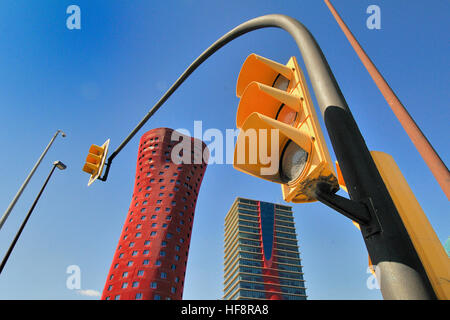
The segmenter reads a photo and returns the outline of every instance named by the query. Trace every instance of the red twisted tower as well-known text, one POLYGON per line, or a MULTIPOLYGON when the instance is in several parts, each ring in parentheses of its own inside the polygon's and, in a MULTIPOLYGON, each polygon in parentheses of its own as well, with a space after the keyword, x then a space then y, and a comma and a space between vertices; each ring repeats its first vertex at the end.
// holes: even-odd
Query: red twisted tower
POLYGON ((185 273, 197 197, 206 167, 203 154, 208 152, 205 144, 199 140, 182 135, 172 129, 160 128, 148 131, 141 138, 139 148, 134 190, 131 203, 101 298, 107 300, 119 299, 124 300, 142 299, 147 300, 172 299, 182 299, 185 273))

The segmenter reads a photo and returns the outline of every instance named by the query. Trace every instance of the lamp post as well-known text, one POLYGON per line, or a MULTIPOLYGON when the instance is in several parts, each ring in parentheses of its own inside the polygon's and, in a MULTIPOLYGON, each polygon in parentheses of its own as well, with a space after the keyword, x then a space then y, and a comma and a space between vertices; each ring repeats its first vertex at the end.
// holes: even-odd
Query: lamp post
POLYGON ((60 161, 54 161, 53 166, 48 176, 36 198, 33 203, 28 213, 19 229, 6 254, 1 263, 0 268, 0 275, 8 259, 14 248, 16 243, 22 232, 37 203, 56 167, 57 168, 61 170, 62 170, 66 169, 66 165, 64 164, 60 161))
POLYGON ((0 230, 2 227, 9 215, 28 183, 31 178, 44 157, 47 152, 53 143, 59 133, 61 133, 61 137, 66 137, 66 134, 61 130, 57 130, 57 131, 54 135, 45 149, 34 166, 29 174, 16 194, 6 210, 0 220, 0 230))

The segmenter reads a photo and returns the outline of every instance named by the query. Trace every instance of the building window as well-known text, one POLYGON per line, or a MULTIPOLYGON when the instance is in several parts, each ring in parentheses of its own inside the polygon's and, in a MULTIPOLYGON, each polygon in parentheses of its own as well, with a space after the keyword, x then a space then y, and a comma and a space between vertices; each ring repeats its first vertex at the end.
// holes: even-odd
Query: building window
POLYGON ((162 200, 157 200, 156 203, 158 204, 162 203, 162 200))
POLYGON ((172 217, 173 216, 168 215, 166 218, 166 220, 170 221, 172 217))
POLYGON ((133 261, 129 261, 127 264, 127 266, 132 266, 133 265, 133 261))
POLYGON ((161 300, 161 299, 160 295, 155 295, 154 298, 154 300, 161 300))
POLYGON ((142 226, 143 225, 139 224, 136 226, 136 229, 140 229, 142 226))
POLYGON ((167 242, 166 241, 162 241, 161 244, 161 246, 166 246, 167 244, 167 242))
POLYGON ((159 260, 158 259, 155 263, 156 267, 157 266, 161 265, 161 261, 159 260))
POLYGON ((120 253, 119 258, 122 258, 124 254, 125 253, 120 253))
POLYGON ((146 240, 144 243, 144 245, 150 245, 150 240, 146 240))
POLYGON ((156 231, 152 231, 150 235, 153 236, 155 236, 157 232, 156 231))
POLYGON ((116 295, 114 299, 116 300, 120 300, 120 295, 116 295))
POLYGON ((151 282, 151 286, 150 287, 154 289, 158 288, 157 287, 157 283, 155 282, 151 282))
POLYGON ((136 256, 138 253, 138 251, 133 251, 132 254, 132 256, 136 256))
POLYGON ((161 279, 166 279, 167 277, 167 273, 163 272, 162 271, 160 277, 161 275, 161 279))
POLYGON ((128 272, 123 272, 122 277, 122 278, 126 278, 128 276, 128 272))
POLYGON ((143 265, 148 265, 149 264, 149 260, 147 259, 143 261, 143 265))
POLYGON ((143 253, 144 255, 149 254, 149 250, 144 250, 143 253))
POLYGON ((160 256, 165 256, 166 254, 166 252, 164 251, 160 251, 160 256))
POLYGON ((175 287, 171 287, 171 293, 174 293, 172 294, 176 293, 176 288, 175 287))
POLYGON ((111 291, 113 287, 111 284, 109 287, 108 285, 108 291, 111 291))
POLYGON ((139 270, 137 275, 139 276, 143 276, 144 274, 144 270, 139 270))
POLYGON ((127 288, 128 283, 126 282, 125 281, 122 285, 122 288, 127 288))
POLYGON ((165 222, 162 226, 163 228, 167 228, 167 224, 165 222))
POLYGON ((176 265, 172 264, 171 267, 172 270, 176 270, 176 265))
POLYGON ((133 289, 134 288, 138 287, 139 283, 138 281, 134 281, 132 284, 133 289))
POLYGON ((137 293, 135 297, 136 300, 138 300, 142 298, 142 293, 137 293))
POLYGON ((134 247, 135 242, 134 244, 134 242, 130 242, 129 245, 129 247, 134 247))

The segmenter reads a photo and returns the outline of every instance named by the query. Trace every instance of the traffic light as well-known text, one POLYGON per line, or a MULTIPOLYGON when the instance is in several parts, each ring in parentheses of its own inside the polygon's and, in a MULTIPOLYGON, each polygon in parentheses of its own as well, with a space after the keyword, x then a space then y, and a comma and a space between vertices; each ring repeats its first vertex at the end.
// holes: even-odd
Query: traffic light
POLYGON ((85 164, 82 170, 87 173, 91 175, 89 180, 88 185, 89 186, 101 175, 105 161, 107 156, 110 139, 109 139, 101 146, 91 145, 85 164))
POLYGON ((306 83, 304 76, 294 56, 284 65, 280 64, 252 53, 244 63, 240 72, 237 83, 237 96, 241 98, 238 108, 236 120, 236 126, 240 129, 235 148, 233 166, 238 170, 257 177, 281 184, 284 201, 299 203, 315 201, 314 194, 314 188, 318 182, 326 182, 329 186, 331 192, 336 192, 339 188, 334 169, 306 83))

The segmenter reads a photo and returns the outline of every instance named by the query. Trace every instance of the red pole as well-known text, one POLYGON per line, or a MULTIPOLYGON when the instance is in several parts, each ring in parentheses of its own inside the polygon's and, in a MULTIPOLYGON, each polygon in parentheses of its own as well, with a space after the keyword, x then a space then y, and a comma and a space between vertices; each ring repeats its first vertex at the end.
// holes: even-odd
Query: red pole
POLYGON ((450 201, 450 172, 425 136, 400 101, 358 42, 332 5, 329 0, 324 0, 333 15, 362 62, 366 68, 404 129, 429 168, 445 194, 450 201))

